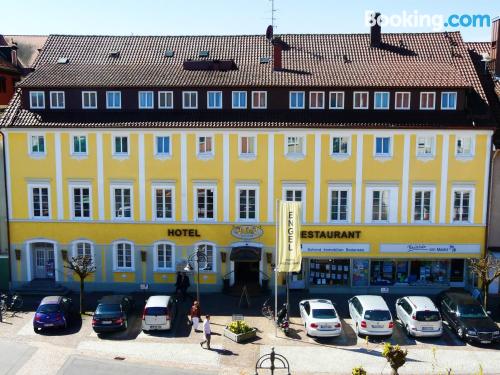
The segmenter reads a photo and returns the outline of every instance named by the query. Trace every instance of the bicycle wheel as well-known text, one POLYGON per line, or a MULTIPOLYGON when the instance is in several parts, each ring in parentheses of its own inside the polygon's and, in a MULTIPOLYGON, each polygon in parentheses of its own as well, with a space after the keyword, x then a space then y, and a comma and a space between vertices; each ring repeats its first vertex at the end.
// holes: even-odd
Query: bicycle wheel
POLYGON ((270 306, 265 306, 262 308, 262 312, 263 316, 271 320, 273 319, 274 315, 273 311, 270 306))
POLYGON ((22 308, 23 304, 23 300, 21 296, 16 294, 12 296, 12 310, 18 311, 22 308))

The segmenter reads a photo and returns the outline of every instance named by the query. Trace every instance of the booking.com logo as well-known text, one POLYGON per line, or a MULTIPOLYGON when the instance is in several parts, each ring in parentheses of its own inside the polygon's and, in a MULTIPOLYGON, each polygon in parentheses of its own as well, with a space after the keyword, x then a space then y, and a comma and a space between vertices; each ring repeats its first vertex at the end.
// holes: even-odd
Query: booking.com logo
POLYGON ((365 13, 365 22, 367 26, 373 26, 377 24, 381 26, 412 28, 432 28, 433 31, 440 31, 448 27, 454 28, 463 27, 491 27, 491 16, 482 14, 452 14, 447 17, 440 14, 421 14, 416 10, 412 12, 403 11, 401 14, 394 14, 390 15, 382 14, 376 20, 374 11, 368 10, 365 13))

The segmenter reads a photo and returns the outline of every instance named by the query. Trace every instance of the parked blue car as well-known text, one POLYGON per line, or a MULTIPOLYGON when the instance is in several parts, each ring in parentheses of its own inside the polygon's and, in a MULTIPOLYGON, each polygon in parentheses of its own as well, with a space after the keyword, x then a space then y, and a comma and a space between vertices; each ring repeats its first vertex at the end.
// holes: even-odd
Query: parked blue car
POLYGON ((43 299, 37 309, 34 317, 33 324, 34 332, 37 333, 45 329, 58 328, 67 328, 70 320, 72 302, 70 298, 61 296, 48 296, 43 299))

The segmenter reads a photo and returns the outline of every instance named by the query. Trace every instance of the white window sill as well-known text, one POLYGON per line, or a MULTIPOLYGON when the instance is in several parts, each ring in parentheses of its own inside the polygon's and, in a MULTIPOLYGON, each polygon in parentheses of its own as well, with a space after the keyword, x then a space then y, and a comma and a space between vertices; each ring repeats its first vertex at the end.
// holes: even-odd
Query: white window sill
POLYGON ((248 224, 253 223, 257 223, 258 221, 257 217, 256 219, 239 219, 239 217, 236 221, 237 223, 248 224))
POLYGON ((135 269, 133 268, 120 268, 116 269, 113 269, 113 272, 116 273, 126 273, 135 272, 135 269))
POLYGON ((129 217, 125 218, 121 217, 113 217, 112 220, 120 222, 133 222, 134 220, 133 218, 129 217))
POLYGON ((469 161, 475 158, 473 154, 465 154, 467 155, 460 154, 456 154, 455 157, 458 160, 465 161, 469 161))
POLYGON ((128 154, 122 153, 124 154, 117 153, 119 154, 115 153, 112 155, 113 159, 124 160, 131 158, 129 157, 131 156, 127 153, 128 154))
POLYGON ((172 268, 154 268, 153 272, 158 273, 172 273, 176 271, 172 268))
POLYGON ((420 161, 427 162, 435 159, 435 155, 433 154, 417 154, 416 158, 420 161))
POLYGON ((45 153, 29 153, 29 156, 34 159, 43 159, 48 155, 45 153))
POLYGON ((72 153, 71 156, 72 159, 79 160, 87 159, 88 157, 88 153, 72 153))
POLYGON ((203 160, 210 160, 214 159, 214 153, 198 153, 197 156, 198 159, 203 160))
POLYGON ((389 107, 385 108, 381 107, 380 108, 376 107, 374 107, 374 110, 380 111, 381 110, 389 110, 389 107))
POLYGON ((84 218, 78 217, 71 217, 72 222, 73 221, 84 222, 92 221, 92 217, 82 217, 84 218))
POLYGON ((330 224, 347 225, 351 224, 351 222, 347 220, 329 220, 328 223, 330 224))
POLYGON ((160 154, 156 153, 155 155, 155 159, 158 160, 169 160, 173 157, 172 156, 171 154, 160 154))
POLYGON ((239 159, 244 160, 251 161, 256 159, 256 154, 239 154, 239 159))
POLYGON ((41 110, 45 109, 45 107, 30 107, 31 110, 41 110))
POLYGON ((153 107, 139 107, 139 110, 152 110, 155 108, 153 107))
POLYGON ((434 222, 430 220, 415 220, 411 222, 411 224, 422 225, 430 225, 434 224, 434 222))
POLYGON ((349 154, 342 154, 338 153, 340 154, 331 154, 330 157, 335 160, 342 161, 347 160, 349 159, 351 155, 349 154))
POLYGON ((380 161, 386 161, 391 159, 394 157, 390 154, 375 154, 374 157, 375 160, 380 161))
POLYGON ((305 155, 302 153, 287 153, 285 156, 286 158, 290 160, 297 161, 305 159, 305 155))
POLYGON ((194 222, 216 222, 216 219, 212 218, 195 218, 194 222))
POLYGON ((82 109, 87 110, 95 110, 98 108, 96 107, 82 107, 82 109))
POLYGON ((57 110, 55 111, 59 110, 63 110, 66 108, 64 107, 50 107, 51 110, 57 110))
POLYGON ((119 107, 106 107, 107 110, 120 110, 123 108, 119 107))
POLYGON ((239 110, 243 110, 247 109, 246 105, 245 107, 232 107, 232 109, 239 110))
POLYGON ((30 219, 31 220, 43 221, 47 221, 51 220, 51 217, 42 216, 36 217, 38 216, 31 216, 30 219))
POLYGON ((406 111, 410 110, 410 107, 399 107, 401 108, 396 107, 395 110, 406 111))
POLYGON ((322 107, 309 107, 310 110, 323 110, 326 108, 322 107))
POLYGON ((153 221, 158 222, 174 222, 174 218, 173 217, 171 218, 158 218, 154 217, 153 220, 153 221))
POLYGON ((368 110, 368 107, 353 107, 353 109, 358 110, 368 110))
POLYGON ((329 107, 330 110, 342 110, 345 108, 343 107, 329 107))

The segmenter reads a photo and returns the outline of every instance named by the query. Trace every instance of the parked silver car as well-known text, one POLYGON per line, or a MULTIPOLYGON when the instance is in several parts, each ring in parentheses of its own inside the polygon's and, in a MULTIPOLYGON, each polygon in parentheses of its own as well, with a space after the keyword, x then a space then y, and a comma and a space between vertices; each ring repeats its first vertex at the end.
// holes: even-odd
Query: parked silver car
POLYGON ((369 295, 359 295, 348 300, 350 316, 355 326, 356 333, 359 335, 376 336, 391 336, 393 332, 394 322, 387 304, 381 296, 369 295))

